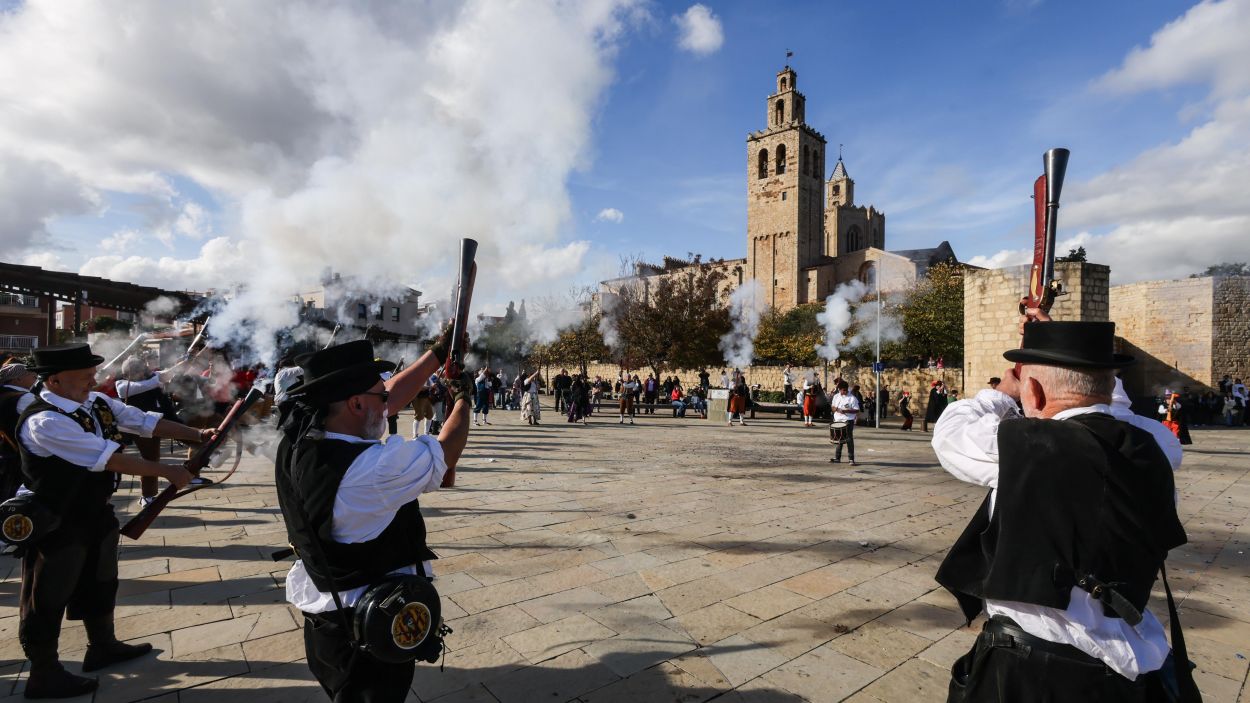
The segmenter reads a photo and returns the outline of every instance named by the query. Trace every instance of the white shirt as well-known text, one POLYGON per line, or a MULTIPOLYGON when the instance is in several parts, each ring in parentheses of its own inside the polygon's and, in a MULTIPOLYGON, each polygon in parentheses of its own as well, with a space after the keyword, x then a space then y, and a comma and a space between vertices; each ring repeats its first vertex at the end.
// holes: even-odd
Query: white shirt
POLYGON ((1235 398, 1239 398, 1244 401, 1248 399, 1247 389, 1246 385, 1239 383, 1235 383, 1232 387, 1232 393, 1235 398))
POLYGON ((10 384, 6 384, 2 387, 13 390, 23 391, 25 394, 19 397, 15 407, 16 411, 19 415, 25 411, 35 400, 35 396, 29 392, 29 388, 24 388, 20 386, 10 384))
MULTIPOLYGON (((1009 601, 985 600, 987 615, 1002 614, 1012 619, 1029 634, 1054 642, 1071 645, 1100 660, 1116 672, 1133 681, 1140 674, 1160 669, 1169 653, 1169 647, 1162 625, 1148 609, 1143 614, 1143 620, 1134 628, 1121 619, 1104 616, 1101 605, 1085 591, 1074 585, 1067 610, 1009 601)), ((972 398, 950 403, 935 426, 932 445, 943 467, 957 479, 991 488, 991 513, 995 506, 998 472, 997 430, 1001 420, 1021 417, 1016 402, 1003 392, 985 388, 972 398)), ((1114 415, 1111 406, 1098 404, 1088 407, 1068 409, 1053 417, 1058 421, 1083 414, 1098 412, 1114 415)))
POLYGON ((834 411, 833 418, 835 422, 854 422, 860 409, 860 405, 855 395, 838 393, 833 396, 831 400, 831 405, 834 411))
POLYGON ((20 439, 30 453, 40 457, 56 456, 70 463, 95 472, 103 471, 109 459, 120 448, 118 443, 103 437, 101 423, 91 406, 97 397, 106 401, 122 431, 149 438, 162 415, 156 412, 145 412, 97 392, 90 393, 87 401, 81 404, 44 389, 40 394, 40 398, 68 414, 82 407, 95 419, 95 433, 88 433, 74 419, 53 411, 38 412, 28 418, 19 431, 20 439))
POLYGON ((622 392, 631 393, 639 388, 640 384, 636 381, 630 380, 622 383, 622 392))
POLYGON ((303 378, 303 369, 298 366, 291 366, 279 369, 275 375, 274 383, 275 399, 275 403, 280 404, 290 399, 286 391, 303 378))
POLYGON ((160 388, 161 384, 159 373, 155 373, 150 378, 140 381, 131 381, 123 379, 119 379, 115 381, 115 388, 119 397, 124 400, 136 395, 155 389, 160 388))
POLYGON ((784 385, 793 385, 796 375, 792 370, 787 369, 783 371, 783 375, 784 385))
MULTIPOLYGON (((348 544, 365 542, 380 536, 394 518, 400 508, 427 492, 437 490, 447 469, 441 445, 436 438, 426 435, 409 441, 392 434, 384 442, 326 431, 325 438, 373 445, 360 454, 349 467, 339 486, 332 513, 331 535, 335 541, 348 544)), ((317 589, 301 560, 297 560, 286 577, 286 600, 305 613, 321 613, 336 609, 332 595, 317 589)), ((351 607, 368 590, 366 586, 339 592, 340 600, 345 607, 351 607)), ((393 571, 398 574, 416 574, 416 564, 393 571)))

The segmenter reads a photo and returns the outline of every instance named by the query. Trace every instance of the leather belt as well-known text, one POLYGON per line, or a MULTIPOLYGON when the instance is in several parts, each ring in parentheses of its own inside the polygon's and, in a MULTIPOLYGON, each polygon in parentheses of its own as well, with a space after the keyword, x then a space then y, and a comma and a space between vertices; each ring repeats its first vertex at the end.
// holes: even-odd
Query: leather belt
POLYGON ((981 634, 987 637, 991 646, 998 646, 1022 648, 1043 652, 1086 664, 1105 667, 1105 663, 1071 645, 1049 641, 1028 633, 1010 618, 1002 615, 993 615, 984 626, 981 634))

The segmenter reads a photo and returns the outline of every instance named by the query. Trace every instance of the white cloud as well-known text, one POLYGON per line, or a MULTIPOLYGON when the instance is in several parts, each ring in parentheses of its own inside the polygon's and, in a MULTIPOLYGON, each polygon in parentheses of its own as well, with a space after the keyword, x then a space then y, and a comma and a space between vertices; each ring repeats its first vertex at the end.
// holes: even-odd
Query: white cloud
POLYGON ((108 237, 101 241, 100 248, 104 251, 113 254, 123 254, 128 251, 143 238, 142 233, 134 230, 121 230, 108 237))
MULTIPOLYGON (((235 305, 235 322, 249 315, 266 327, 286 322, 272 303, 314 282, 329 265, 377 290, 413 283, 433 297, 450 288, 448 266, 463 235, 478 238, 481 270, 503 270, 520 250, 532 261, 559 259, 574 271, 589 247, 562 238, 570 216, 567 176, 586 161, 594 114, 611 79, 610 62, 620 35, 642 16, 636 0, 435 3, 396 8, 384 3, 349 4, 228 0, 212 5, 175 6, 156 0, 129 2, 124 13, 88 0, 31 0, 0 17, 0 165, 22 173, 0 177, 0 231, 19 233, 8 245, 18 254, 44 234, 44 223, 60 215, 83 213, 96 205, 95 194, 138 196, 160 204, 147 233, 172 243, 177 236, 206 240, 195 259, 139 257, 109 252, 82 265, 83 273, 179 288, 220 288, 247 281, 247 292, 235 305), (175 177, 205 188, 222 209, 221 225, 177 192, 175 177)), ((513 282, 497 276, 482 276, 475 299, 487 304, 513 282)))
POLYGON ((710 55, 720 49, 724 41, 723 31, 720 19, 704 4, 696 4, 689 7, 684 13, 673 18, 679 29, 678 45, 682 49, 700 56, 710 55))
POLYGON ((1088 251, 1090 260, 1110 264, 1115 282, 1184 276, 1220 262, 1250 260, 1250 201, 1245 194, 1245 174, 1250 172, 1250 73, 1244 69, 1250 62, 1250 0, 1201 3, 1153 34, 1149 48, 1133 48, 1121 65, 1094 82, 1095 89, 1123 94, 1159 90, 1186 82, 1209 87, 1207 118, 1176 142, 1159 145, 1091 179, 1066 186, 1060 228, 1080 232, 1076 238, 1088 251))
POLYGON ((601 210, 595 218, 596 221, 604 221, 618 224, 623 222, 624 214, 618 209, 609 207, 601 210))
POLYGON ((47 270, 58 271, 62 271, 66 270, 65 263, 54 253, 46 251, 42 252, 27 254, 22 258, 21 264, 40 267, 47 270))

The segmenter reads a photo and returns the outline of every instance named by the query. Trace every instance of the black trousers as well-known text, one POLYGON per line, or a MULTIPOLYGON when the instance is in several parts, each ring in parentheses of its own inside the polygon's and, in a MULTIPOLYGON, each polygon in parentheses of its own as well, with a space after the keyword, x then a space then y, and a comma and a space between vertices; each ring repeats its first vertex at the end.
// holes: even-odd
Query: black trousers
POLYGON ((57 659, 62 619, 67 616, 71 620, 87 620, 112 616, 118 585, 118 557, 119 525, 109 504, 93 519, 59 529, 43 538, 39 544, 30 548, 23 557, 20 602, 19 641, 33 666, 45 665, 57 659))
MULTIPOLYGON (((382 662, 367 654, 354 652, 343 626, 343 616, 335 610, 321 614, 305 614, 304 635, 308 667, 334 703, 403 703, 407 698, 415 671, 415 662, 392 664, 382 662)), ((353 618, 353 608, 346 608, 348 622, 353 618)))
POLYGON ((843 431, 843 441, 836 443, 835 454, 835 460, 840 462, 844 445, 846 446, 850 462, 855 462, 855 452, 853 435, 854 433, 854 422, 849 422, 843 431))
POLYGON ((947 703, 1166 703, 1169 699, 1158 671, 1130 680, 1107 668, 1104 663, 1071 646, 1051 644, 1047 652, 995 631, 993 621, 987 621, 973 648, 953 664, 947 703))

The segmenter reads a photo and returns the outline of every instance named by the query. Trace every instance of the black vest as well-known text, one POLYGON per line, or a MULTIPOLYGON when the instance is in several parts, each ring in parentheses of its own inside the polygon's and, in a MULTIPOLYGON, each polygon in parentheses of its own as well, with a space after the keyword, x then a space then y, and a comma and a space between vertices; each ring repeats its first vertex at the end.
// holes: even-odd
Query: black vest
POLYGON ((17 443, 17 428, 20 415, 17 411, 17 405, 19 401, 28 392, 0 386, 0 432, 3 436, 0 440, 0 456, 9 456, 14 457, 18 456, 17 443))
MULTIPOLYGON (((99 515, 102 508, 109 507, 109 499, 119 483, 120 474, 106 470, 97 472, 55 456, 41 457, 29 452, 24 442, 18 441, 26 487, 35 493, 41 501, 61 517, 63 525, 91 524, 99 515)), ((97 398, 94 402, 95 418, 89 417, 85 411, 67 413, 37 396, 34 401, 20 417, 18 423, 19 430, 32 415, 47 411, 62 414, 72 419, 88 434, 95 435, 94 424, 99 423, 103 437, 116 441, 120 439, 120 434, 114 417, 106 402, 97 398)))
MULTIPOLYGON (((991 516, 989 495, 938 569, 936 580, 954 594, 969 621, 983 609, 985 599, 1022 602, 1061 610, 1068 608, 1072 587, 1085 575, 1111 585, 1140 611, 1144 610, 1155 579, 1170 549, 1188 541, 1176 512, 1173 477, 1169 462, 1150 433, 1098 412, 1061 420, 1014 419, 1002 422, 998 430, 999 479, 996 503, 991 516)), ((1104 615, 1117 616, 1104 605, 1104 615)))
POLYGON ((294 444, 285 436, 280 443, 275 464, 277 493, 287 527, 288 537, 317 588, 322 592, 339 591, 365 586, 375 582, 396 569, 436 558, 426 545, 426 530, 417 500, 404 505, 378 537, 363 543, 346 544, 335 541, 331 535, 333 509, 339 486, 350 465, 370 444, 304 437, 294 444))

